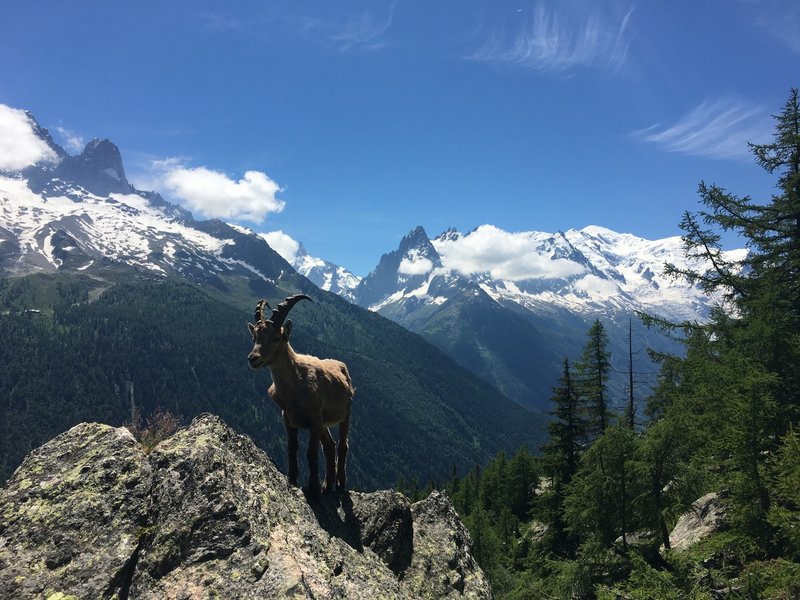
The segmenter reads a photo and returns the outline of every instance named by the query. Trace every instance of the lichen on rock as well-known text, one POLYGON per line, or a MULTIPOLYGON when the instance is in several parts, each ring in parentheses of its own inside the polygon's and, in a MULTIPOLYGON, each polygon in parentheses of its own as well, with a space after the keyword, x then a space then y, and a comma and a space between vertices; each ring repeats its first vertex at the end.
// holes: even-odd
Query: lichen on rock
POLYGON ((94 424, 80 424, 31 453, 14 474, 0 495, 0 598, 81 598, 113 594, 113 590, 125 586, 130 560, 139 545, 139 532, 147 523, 152 471, 138 444, 126 429, 94 424))
POLYGON ((470 537, 445 495, 437 492, 412 506, 402 494, 388 490, 370 493, 345 492, 310 501, 300 489, 292 487, 265 454, 246 437, 237 434, 213 415, 202 415, 146 455, 126 430, 95 424, 81 424, 30 454, 0 494, 0 597, 5 598, 267 598, 395 598, 492 597, 488 582, 472 557, 470 537))

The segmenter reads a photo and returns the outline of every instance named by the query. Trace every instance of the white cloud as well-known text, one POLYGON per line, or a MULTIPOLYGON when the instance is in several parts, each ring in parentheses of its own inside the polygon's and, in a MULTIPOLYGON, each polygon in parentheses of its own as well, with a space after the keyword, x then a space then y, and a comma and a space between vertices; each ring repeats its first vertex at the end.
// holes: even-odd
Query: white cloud
POLYGON ((371 11, 367 10, 345 21, 325 21, 317 19, 309 19, 303 23, 302 28, 304 33, 313 35, 335 45, 340 51, 361 50, 376 50, 385 47, 384 35, 390 28, 394 18, 395 2, 392 2, 385 14, 375 14, 371 11))
POLYGON ((618 286, 611 280, 601 278, 593 274, 587 274, 573 284, 573 288, 582 292, 593 295, 595 297, 601 296, 608 297, 613 297, 619 294, 618 286))
POLYGON ((273 249, 290 264, 294 264, 300 247, 300 243, 280 230, 258 234, 264 238, 272 249, 273 249))
POLYGON ((630 44, 630 33, 629 28, 633 7, 623 15, 615 18, 602 15, 596 11, 584 17, 585 11, 580 12, 580 17, 568 16, 562 12, 548 10, 543 4, 538 3, 528 19, 510 36, 504 31, 496 32, 487 43, 474 53, 470 58, 480 61, 505 63, 534 69, 544 72, 565 72, 577 67, 592 68, 613 71, 620 69, 626 61, 630 44))
POLYGON ((248 171, 237 181, 230 179, 226 174, 203 167, 189 168, 178 166, 180 159, 168 159, 153 163, 153 168, 167 171, 157 179, 157 186, 162 188, 170 195, 180 200, 185 207, 206 217, 248 221, 256 223, 262 222, 269 213, 282 211, 285 205, 283 201, 276 198, 276 194, 282 191, 279 185, 262 172, 256 171, 248 171))
POLYGON ((54 162, 58 160, 57 154, 40 138, 35 134, 34 123, 25 111, 13 108, 0 103, 0 169, 7 170, 19 170, 41 161, 54 162))
POLYGON ((433 262, 429 259, 419 255, 418 250, 413 250, 411 253, 403 258, 398 268, 398 273, 406 275, 423 275, 429 273, 433 268, 433 262))
POLYGON ((768 114, 763 107, 740 101, 727 99, 714 101, 706 100, 698 106, 682 116, 676 123, 667 127, 656 125, 634 132, 635 136, 645 141, 660 145, 668 151, 720 159, 748 156, 749 152, 747 142, 762 142, 768 139, 773 126, 768 114))
POLYGON ((566 259, 553 259, 539 253, 537 240, 528 232, 510 233, 491 225, 484 225, 469 234, 454 240, 437 240, 433 242, 440 256, 445 269, 457 271, 465 275, 488 273, 494 278, 515 281, 529 279, 563 278, 583 273, 585 269, 582 265, 566 259))
POLYGON ((80 153, 86 145, 83 137, 61 126, 57 126, 55 129, 61 138, 64 145, 68 151, 75 153, 80 153))

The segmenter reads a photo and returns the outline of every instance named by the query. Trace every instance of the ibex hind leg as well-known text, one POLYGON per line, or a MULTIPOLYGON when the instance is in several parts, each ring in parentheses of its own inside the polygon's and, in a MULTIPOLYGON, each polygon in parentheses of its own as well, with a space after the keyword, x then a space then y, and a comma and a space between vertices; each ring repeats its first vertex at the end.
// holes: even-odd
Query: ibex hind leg
POLYGON ((335 483, 336 469, 336 445, 328 429, 323 426, 321 433, 321 440, 326 461, 326 471, 325 482, 322 489, 323 493, 333 491, 335 483))
POLYGON ((337 485, 339 489, 345 489, 346 485, 346 462, 348 450, 348 441, 350 422, 350 417, 349 413, 345 420, 339 424, 339 438, 337 452, 337 485))

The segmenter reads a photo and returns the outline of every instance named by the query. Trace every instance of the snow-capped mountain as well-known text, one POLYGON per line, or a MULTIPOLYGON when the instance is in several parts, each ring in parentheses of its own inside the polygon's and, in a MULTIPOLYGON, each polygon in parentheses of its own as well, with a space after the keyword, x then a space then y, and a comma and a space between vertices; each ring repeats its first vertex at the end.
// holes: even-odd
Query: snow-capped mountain
MULTIPOLYGON (((595 226, 563 232, 509 232, 486 224, 465 235, 452 228, 432 239, 418 226, 402 239, 397 250, 384 255, 377 266, 355 289, 357 303, 392 319, 418 333, 519 402, 542 406, 557 378, 563 357, 577 358, 585 342, 585 333, 593 319, 601 318, 609 334, 612 353, 617 355, 617 371, 624 372, 627 367, 627 339, 630 320, 636 320, 635 345, 671 349, 669 340, 640 326, 635 313, 643 312, 674 321, 701 321, 707 318, 712 301, 696 287, 663 275, 665 262, 687 267, 680 236, 653 241, 595 226)), ((744 251, 733 251, 728 258, 741 258, 744 251)))
MULTIPOLYGON (((563 356, 576 357, 584 344, 586 328, 595 317, 605 321, 614 353, 622 357, 630 316, 640 310, 672 320, 702 320, 708 313, 710 300, 694 287, 663 276, 663 263, 686 264, 679 237, 651 241, 595 226, 555 233, 504 231, 487 224, 465 234, 451 229, 432 239, 421 226, 414 229, 362 281, 339 265, 311 256, 302 245, 279 231, 261 235, 218 220, 200 221, 155 193, 136 190, 128 181, 119 151, 110 140, 92 140, 78 156, 68 155, 30 116, 32 133, 43 149, 39 163, 23 167, 0 164, 0 274, 24 274, 40 272, 75 272, 103 278, 111 272, 132 270, 147 276, 176 275, 226 293, 240 289, 244 295, 278 296, 300 272, 318 286, 383 315, 419 334, 520 404, 543 407, 558 376, 563 356)), ((636 344, 658 346, 665 341, 640 328, 636 344)))
POLYGON ((291 267, 258 236, 248 230, 218 221, 196 221, 188 211, 167 202, 157 193, 137 191, 127 180, 119 150, 110 140, 91 140, 80 155, 71 156, 53 142, 48 133, 32 121, 35 133, 51 150, 49 159, 16 171, 7 169, 0 173, 0 272, 23 274, 39 272, 72 271, 90 274, 106 270, 133 269, 144 274, 160 275, 173 274, 224 289, 226 277, 240 276, 260 282, 269 289, 283 273, 293 273, 291 267))
MULTIPOLYGON (((451 229, 432 239, 428 238, 422 227, 418 227, 403 238, 398 249, 383 256, 379 264, 361 283, 355 292, 359 303, 379 312, 397 312, 397 306, 443 305, 453 290, 476 284, 493 299, 499 302, 513 302, 534 313, 557 307, 579 314, 591 316, 619 312, 643 311, 672 320, 704 320, 707 316, 711 300, 696 287, 667 277, 663 274, 665 262, 687 267, 681 240, 678 236, 653 241, 595 226, 555 233, 536 232, 507 232, 490 225, 484 225, 467 234, 451 229)), ((743 251, 731 251, 730 257, 741 256, 743 251)))
POLYGON ((351 302, 355 302, 354 291, 360 283, 361 279, 343 267, 326 260, 312 256, 303 245, 281 231, 276 231, 261 234, 270 246, 274 249, 296 270, 322 289, 339 295, 351 302))

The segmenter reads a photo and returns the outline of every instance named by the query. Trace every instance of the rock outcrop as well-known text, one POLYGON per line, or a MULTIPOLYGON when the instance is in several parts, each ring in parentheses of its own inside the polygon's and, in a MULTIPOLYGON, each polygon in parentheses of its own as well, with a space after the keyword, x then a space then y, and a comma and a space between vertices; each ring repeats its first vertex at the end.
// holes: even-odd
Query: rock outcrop
POLYGON ((673 550, 681 551, 713 533, 722 529, 726 526, 725 519, 725 507, 718 493, 713 492, 703 496, 694 502, 688 511, 681 516, 669 536, 670 545, 673 550))
POLYGON ((204 414, 146 455, 127 429, 95 424, 80 424, 31 453, 0 493, 0 598, 82 598, 405 598, 492 597, 488 582, 472 556, 470 537, 445 495, 437 492, 415 505, 394 490, 369 493, 345 492, 312 500, 293 487, 249 438, 237 434, 214 416, 204 414))

